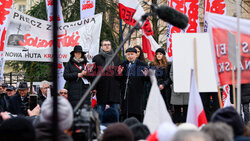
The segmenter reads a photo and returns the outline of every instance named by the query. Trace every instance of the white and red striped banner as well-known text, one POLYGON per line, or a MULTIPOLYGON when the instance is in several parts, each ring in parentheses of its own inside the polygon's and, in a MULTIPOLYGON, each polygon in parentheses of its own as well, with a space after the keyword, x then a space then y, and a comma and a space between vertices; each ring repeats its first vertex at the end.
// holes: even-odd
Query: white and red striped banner
POLYGON ((198 12, 199 0, 169 0, 168 2, 168 6, 173 8, 177 10, 182 13, 187 15, 189 19, 189 23, 186 29, 184 30, 178 29, 180 28, 175 27, 170 24, 168 24, 167 29, 167 57, 168 61, 172 61, 172 55, 173 57, 172 48, 172 34, 175 33, 185 33, 183 32, 191 33, 195 33, 200 32, 199 20, 198 16, 198 12))
MULTIPOLYGON (((47 13, 48 21, 52 22, 53 20, 53 0, 46 0, 46 5, 47 13)), ((57 19, 58 22, 62 22, 63 24, 64 21, 62 13, 62 9, 61 5, 60 0, 58 0, 58 8, 57 6, 58 10, 58 14, 57 19)))
POLYGON ((13 0, 1 0, 0 3, 0 72, 1 70, 0 77, 0 81, 2 81, 4 70, 5 60, 3 59, 3 55, 5 39, 7 26, 8 18, 10 14, 11 9, 13 4, 13 0))
MULTIPOLYGON (((226 5, 224 0, 204 0, 204 16, 207 12, 219 14, 222 15, 226 15, 226 5)), ((204 20, 204 32, 207 32, 208 23, 207 22, 206 16, 203 17, 205 17, 204 20)))
POLYGON ((95 13, 95 2, 96 4, 95 0, 80 0, 80 11, 81 19, 83 19, 94 15, 95 13))
MULTIPOLYGON (((140 20, 141 16, 145 13, 143 9, 137 0, 119 0, 119 9, 120 13, 119 13, 121 20, 122 18, 125 22, 126 23, 132 26, 134 26, 136 22, 136 21, 140 20)), ((144 24, 142 28, 143 32, 142 39, 142 44, 143 52, 148 54, 147 55, 148 59, 152 61, 154 57, 155 51, 160 47, 153 38, 152 35, 153 35, 153 31, 150 23, 148 19, 144 24)))

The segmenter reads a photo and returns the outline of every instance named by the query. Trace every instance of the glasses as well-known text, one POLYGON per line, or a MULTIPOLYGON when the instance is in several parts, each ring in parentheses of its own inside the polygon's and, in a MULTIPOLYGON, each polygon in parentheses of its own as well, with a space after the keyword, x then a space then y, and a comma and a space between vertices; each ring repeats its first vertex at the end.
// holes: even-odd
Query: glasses
POLYGON ((103 46, 111 46, 111 44, 103 44, 103 46))

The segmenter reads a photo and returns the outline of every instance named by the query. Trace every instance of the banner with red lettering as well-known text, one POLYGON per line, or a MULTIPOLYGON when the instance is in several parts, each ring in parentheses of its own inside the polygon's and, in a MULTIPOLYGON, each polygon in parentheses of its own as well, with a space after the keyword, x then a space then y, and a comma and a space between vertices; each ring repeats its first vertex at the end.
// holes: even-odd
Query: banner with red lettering
POLYGON ((5 1, 0 1, 0 72, 1 70, 0 77, 0 81, 2 81, 4 70, 5 60, 3 58, 3 52, 4 48, 5 38, 7 27, 8 20, 11 10, 13 4, 13 0, 3 0, 5 1))
MULTIPOLYGON (((172 61, 172 55, 173 57, 172 48, 172 34, 175 33, 184 33, 185 31, 173 26, 170 24, 168 24, 167 29, 167 56, 166 54, 167 58, 168 61, 172 61)), ((185 13, 185 0, 169 0, 168 2, 168 6, 173 8, 177 10, 182 13, 185 13)))
MULTIPOLYGON (((218 75, 217 81, 221 86, 227 84, 232 84, 232 69, 233 69, 228 57, 228 45, 227 32, 229 31, 236 35, 237 28, 236 19, 235 17, 226 16, 217 14, 207 13, 206 16, 208 24, 208 32, 209 32, 212 45, 212 50, 214 57, 214 65, 215 63, 217 69, 215 70, 218 75)), ((249 48, 250 42, 250 29, 249 31, 250 20, 244 19, 240 19, 240 31, 241 53, 241 83, 243 84, 250 83, 250 46, 249 48)), ((236 77, 235 80, 237 80, 236 77)))
POLYGON ((94 15, 95 13, 95 4, 96 6, 95 2, 96 4, 95 0, 80 0, 80 11, 81 19, 83 19, 94 15))
POLYGON ((172 61, 172 55, 173 57, 172 50, 172 34, 175 33, 185 33, 183 32, 191 33, 195 33, 200 32, 200 28, 199 21, 198 12, 199 0, 169 0, 168 2, 168 6, 173 8, 181 12, 182 13, 187 15, 189 19, 189 23, 185 30, 182 30, 169 24, 168 23, 167 30, 167 57, 168 61, 172 61))
MULTIPOLYGON (((52 48, 53 44, 52 37, 52 23, 47 21, 42 20, 29 16, 17 11, 13 10, 9 20, 9 25, 6 36, 7 41, 5 44, 5 51, 4 55, 6 60, 32 61, 48 62, 52 62, 52 48)), ((81 20, 73 22, 60 24, 58 27, 58 46, 59 58, 64 62, 68 62, 70 55, 70 53, 73 49, 75 45, 81 45, 85 52, 89 53, 88 59, 91 59, 99 50, 99 44, 100 36, 102 21, 102 14, 97 14, 97 15, 81 20)))
MULTIPOLYGON (((224 0, 204 0, 204 14, 206 14, 208 12, 217 14, 226 15, 226 5, 224 0)), ((208 28, 206 17, 205 15, 204 18, 205 16, 204 21, 204 32, 207 32, 207 26, 208 28)))
MULTIPOLYGON (((46 1, 46 5, 47 13, 48 21, 52 22, 53 20, 53 0, 44 0, 46 1)), ((58 5, 57 7, 58 11, 57 20, 59 22, 64 22, 64 21, 62 13, 62 9, 61 5, 60 0, 57 1, 58 5)))

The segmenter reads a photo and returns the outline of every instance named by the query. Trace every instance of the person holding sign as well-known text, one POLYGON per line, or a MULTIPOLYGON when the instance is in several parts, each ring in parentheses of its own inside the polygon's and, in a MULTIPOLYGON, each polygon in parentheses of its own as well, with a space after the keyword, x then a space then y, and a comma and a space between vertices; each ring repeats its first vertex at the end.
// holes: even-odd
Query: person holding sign
MULTIPOLYGON (((74 48, 74 50, 69 54, 71 55, 69 60, 65 68, 64 73, 63 75, 65 80, 67 81, 68 88, 68 99, 72 106, 73 107, 75 107, 82 96, 87 89, 89 85, 89 83, 87 79, 86 78, 87 72, 86 68, 87 60, 85 56, 85 53, 87 52, 83 52, 82 48, 80 45, 76 45, 74 48)), ((89 104, 89 102, 85 102, 85 104, 89 104)))
POLYGON ((171 87, 172 81, 170 77, 170 72, 171 64, 166 62, 168 61, 167 60, 165 54, 165 50, 162 48, 158 48, 155 53, 155 55, 153 61, 150 65, 150 68, 155 69, 155 73, 157 80, 158 85, 167 108, 169 110, 171 109, 170 105, 171 93, 171 87))

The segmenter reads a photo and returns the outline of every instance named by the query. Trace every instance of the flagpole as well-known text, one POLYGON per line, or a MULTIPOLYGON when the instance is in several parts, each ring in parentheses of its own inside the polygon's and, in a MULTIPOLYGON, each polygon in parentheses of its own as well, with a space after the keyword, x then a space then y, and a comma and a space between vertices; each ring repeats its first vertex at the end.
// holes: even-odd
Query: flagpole
MULTIPOLYGON (((120 22, 121 36, 121 41, 123 41, 123 37, 122 24, 122 20, 120 18, 120 22)), ((125 50, 123 45, 122 49, 123 47, 123 59, 125 62, 125 52, 124 54, 125 50)))
POLYGON ((240 114, 241 97, 241 68, 240 64, 241 60, 240 42, 240 0, 236 0, 236 4, 237 20, 237 47, 236 51, 237 55, 236 54, 237 58, 237 112, 240 114))
POLYGON ((197 60, 197 51, 196 38, 194 38, 194 66, 196 81, 198 90, 199 92, 198 78, 198 73, 197 60))

